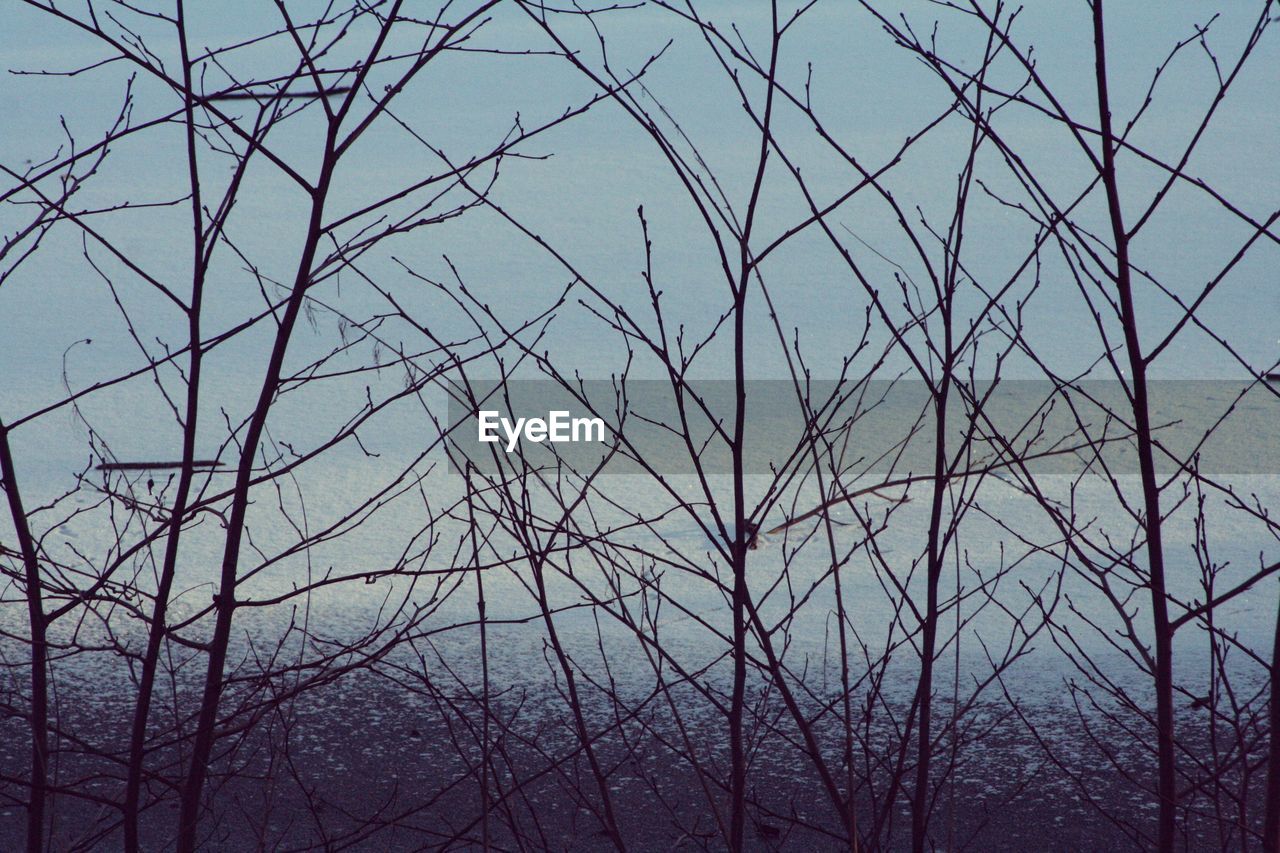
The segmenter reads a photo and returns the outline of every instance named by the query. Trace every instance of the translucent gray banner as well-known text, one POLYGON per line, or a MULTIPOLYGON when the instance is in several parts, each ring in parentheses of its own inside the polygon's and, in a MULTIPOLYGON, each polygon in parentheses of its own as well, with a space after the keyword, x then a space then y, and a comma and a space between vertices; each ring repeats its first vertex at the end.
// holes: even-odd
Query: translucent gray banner
MULTIPOLYGON (((548 380, 516 380, 504 384, 485 380, 449 390, 450 464, 456 472, 470 463, 486 475, 513 468, 566 466, 579 474, 721 475, 733 472, 738 400, 735 382, 724 380, 693 381, 679 386, 664 380, 586 381, 567 386, 548 380)), ((934 392, 921 380, 814 381, 801 388, 787 380, 748 381, 744 388, 741 463, 744 475, 768 474, 812 465, 816 455, 824 467, 849 473, 899 476, 932 473, 938 436, 938 407, 934 392)), ((1078 474, 1088 466, 1118 476, 1138 473, 1136 428, 1128 388, 1120 382, 1093 380, 1062 387, 1041 379, 951 384, 941 431, 947 465, 967 471, 1025 466, 1031 473, 1078 474)), ((1164 380, 1148 383, 1158 471, 1166 475, 1191 467, 1205 475, 1280 473, 1280 386, 1230 380, 1164 380)))

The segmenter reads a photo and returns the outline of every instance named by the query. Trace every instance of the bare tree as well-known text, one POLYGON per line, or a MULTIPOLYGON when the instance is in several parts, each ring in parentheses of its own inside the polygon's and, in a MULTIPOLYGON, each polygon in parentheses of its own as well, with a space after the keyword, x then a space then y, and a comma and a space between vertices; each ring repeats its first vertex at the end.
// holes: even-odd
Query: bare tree
POLYGON ((999 844, 1277 849, 1280 830, 1274 475, 1263 466, 1277 371, 1217 301, 1250 285, 1280 247, 1274 198, 1234 179, 1217 140, 1272 52, 1270 0, 1195 22, 1157 46, 1173 11, 1136 47, 1127 13, 1093 0, 1043 35, 1041 11, 990 3, 772 3, 744 10, 668 1, 560 7, 536 2, 273 4, 233 22, 186 3, 29 3, 20 9, 68 47, 14 70, 11 85, 58 93, 56 131, 5 149, 0 300, 45 314, 4 328, 32 343, 0 391, 3 726, 24 748, 0 777, 4 804, 22 808, 26 849, 274 847, 961 849, 999 844), (560 442, 547 424, 484 442, 481 413, 518 417, 581 414, 588 440, 560 442), (1203 251, 1192 277, 1167 246, 1171 236, 1203 251), (88 108, 97 86, 124 93, 118 110, 88 108), (1198 359, 1231 379, 1179 383, 1198 359), (1058 839, 1048 820, 1079 822, 1058 839))

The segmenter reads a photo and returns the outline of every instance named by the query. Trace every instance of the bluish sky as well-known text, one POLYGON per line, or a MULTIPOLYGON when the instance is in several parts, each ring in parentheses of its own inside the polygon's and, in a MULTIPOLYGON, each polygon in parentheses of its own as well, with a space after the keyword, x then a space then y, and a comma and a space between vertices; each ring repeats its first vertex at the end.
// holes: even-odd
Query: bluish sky
MULTIPOLYGON (((707 335, 731 301, 716 255, 692 204, 651 138, 616 105, 607 103, 525 143, 505 162, 492 198, 563 254, 596 287, 644 318, 649 308, 637 207, 644 205, 654 246, 654 273, 672 329, 684 323, 689 341, 707 335)), ((79 388, 141 364, 140 345, 127 331, 118 298, 150 354, 184 343, 181 314, 65 224, 0 289, 0 372, 6 416, 11 418, 62 394, 64 363, 70 384, 79 388)), ((552 43, 514 4, 502 3, 467 47, 430 64, 399 99, 395 116, 456 162, 491 149, 519 121, 530 128, 592 98, 593 84, 550 50, 552 43)), ((892 40, 867 11, 851 3, 819 2, 787 33, 779 58, 780 81, 799 93, 809 73, 813 107, 830 133, 862 162, 877 167, 950 102, 942 81, 892 40)), ((1177 161, 1215 95, 1217 75, 1205 45, 1228 74, 1262 8, 1256 3, 1125 3, 1106 7, 1115 123, 1123 128, 1144 101, 1154 71, 1176 43, 1216 16, 1204 46, 1190 43, 1166 69, 1131 140, 1162 159, 1177 161)), ((675 121, 738 213, 745 209, 759 138, 726 73, 695 28, 670 11, 648 5, 599 16, 612 68, 632 72, 671 41, 636 94, 675 140, 675 121)), ((446 282, 456 269, 472 292, 507 322, 516 322, 551 306, 571 277, 557 262, 490 210, 480 210, 389 242, 361 268, 449 340, 466 331, 457 308, 404 270, 446 282)), ((82 146, 100 137, 119 110, 128 78, 133 75, 135 125, 177 108, 174 92, 118 61, 75 76, 7 75, 0 89, 0 162, 17 171, 67 145, 62 121, 82 146)), ((1280 43, 1268 29, 1185 166, 1247 215, 1263 220, 1280 206, 1280 43)), ((829 374, 856 348, 867 299, 824 236, 810 227, 761 266, 783 330, 818 375, 829 374)), ((1245 244, 1250 230, 1208 195, 1180 183, 1135 243, 1134 263, 1187 300, 1245 244)), ((1228 274, 1200 315, 1249 364, 1262 369, 1280 357, 1280 246, 1262 238, 1228 274)), ((1088 7, 1082 3, 1033 4, 1019 15, 1012 32, 1060 103, 1087 123, 1097 121, 1088 7)), ((179 200, 185 193, 185 148, 179 125, 169 125, 122 139, 76 200, 82 209, 179 200)), ((302 235, 304 195, 278 170, 262 163, 250 171, 228 233, 264 276, 290 281, 302 235)), ((369 133, 339 169, 328 208, 334 218, 441 168, 441 160, 396 123, 384 122, 369 133)), ((884 180, 904 210, 945 231, 972 128, 953 115, 912 148, 884 180)), ((1024 305, 1027 335, 1050 362, 1065 370, 1095 361, 1103 347, 1059 255, 1048 251, 1041 266, 1042 289, 1024 305)), ((69 24, 18 2, 0 10, 0 55, 9 71, 66 71, 106 59, 111 52, 69 24)), ((190 231, 187 207, 178 204, 92 218, 102 234, 179 294, 189 291, 190 231)), ((1070 200, 1092 180, 1088 162, 1066 129, 1031 108, 1011 104, 994 123, 1053 195, 1070 200)), ((886 291, 900 271, 922 284, 922 270, 884 201, 864 191, 827 217, 846 247, 886 291)), ((1002 284, 1022 262, 1035 230, 1019 212, 976 192, 968 215, 962 262, 984 288, 1002 284)), ((574 293, 543 341, 561 369, 602 378, 623 364, 622 342, 574 293)), ((774 133, 820 202, 837 197, 857 178, 795 109, 779 109, 774 133)), ((272 3, 192 4, 189 23, 193 48, 221 46, 279 26, 272 3)), ((918 34, 937 26, 938 52, 966 68, 976 65, 985 39, 971 19, 933 4, 910 2, 880 7, 906 16, 918 34)), ((219 250, 206 306, 208 329, 227 327, 262 307, 259 284, 232 252, 219 250)), ((1156 376, 1194 379, 1242 374, 1232 355, 1192 327, 1152 367, 1156 376)), ((260 373, 265 336, 251 335, 209 361, 209 393, 233 403, 260 373)), ((761 246, 808 214, 803 199, 775 156, 766 176, 756 233, 761 246)), ((705 3, 698 12, 764 55, 768 21, 766 4, 705 3)), ((765 304, 756 293, 750 305, 751 374, 765 379, 786 376, 785 360, 765 304)), ((297 57, 280 38, 219 58, 238 80, 288 72, 297 57)), ((272 140, 302 175, 315 174, 320 122, 303 116, 274 132, 272 140)), ((164 420, 164 403, 146 382, 103 397, 100 418, 126 428, 122 407, 164 420)), ((1160 184, 1160 174, 1132 156, 1120 157, 1127 215, 1135 216, 1160 184)), ((346 275, 316 294, 363 317, 386 307, 356 276, 346 275)), ((1145 281, 1138 292, 1148 340, 1155 340, 1181 316, 1169 298, 1145 281)), ((554 24, 590 67, 602 68, 600 44, 582 19, 561 17, 554 24)), ((975 167, 985 186, 1012 202, 1026 201, 989 145, 975 167)), ((142 28, 156 55, 175 68, 177 46, 167 25, 119 11, 142 28)), ((302 334, 290 352, 298 364, 333 345, 333 318, 321 318, 317 333, 302 334)), ((230 174, 230 158, 204 151, 201 169, 213 195, 230 174)), ((692 369, 702 376, 728 375, 726 352, 713 344, 692 369)), ((1078 212, 1093 233, 1106 233, 1097 193, 1078 212)), ((1002 57, 992 79, 1016 86, 1021 72, 1002 57)), ((6 234, 29 213, 12 204, 0 212, 6 234)), ((419 347, 418 332, 389 324, 385 333, 419 347)), ((369 32, 355 30, 346 57, 367 49, 369 32)), ((745 91, 758 107, 764 88, 744 72, 745 91)), ((209 87, 226 85, 222 69, 204 67, 209 87)), ((1009 300, 1025 297, 1031 281, 1024 273, 1009 300)), ((289 5, 299 21, 322 5, 289 5)), ((423 31, 411 27, 395 45, 408 46, 423 31)), ((658 367, 642 359, 635 372, 656 376, 658 367)), ((978 291, 961 293, 962 313, 978 291)))

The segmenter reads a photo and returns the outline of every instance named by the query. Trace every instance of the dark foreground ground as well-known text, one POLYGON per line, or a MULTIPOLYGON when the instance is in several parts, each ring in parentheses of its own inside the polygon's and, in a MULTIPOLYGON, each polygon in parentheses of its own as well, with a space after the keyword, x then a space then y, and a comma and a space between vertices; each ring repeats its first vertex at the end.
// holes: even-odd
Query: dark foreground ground
MULTIPOLYGON (((483 807, 476 763, 480 732, 462 723, 442 724, 441 708, 378 677, 360 674, 308 696, 285 713, 262 719, 256 733, 221 755, 219 767, 236 769, 217 778, 212 810, 203 824, 205 850, 432 850, 475 849, 483 846, 483 807)), ((984 733, 980 742, 960 749, 950 783, 938 790, 931 826, 936 850, 1061 851, 1142 849, 1133 834, 1153 826, 1151 799, 1111 764, 1104 749, 1129 766, 1142 767, 1144 756, 1090 741, 1069 709, 1037 709, 1036 720, 1057 720, 1052 732, 1041 726, 1039 742, 1018 720, 994 708, 974 715, 984 733), (1051 746, 1062 767, 1047 759, 1046 746, 1051 746)), ((499 704, 510 731, 504 738, 493 734, 489 844, 495 849, 586 851, 611 847, 591 809, 599 799, 585 762, 574 759, 572 728, 544 697, 506 695, 499 704)), ((722 849, 702 789, 694 776, 653 740, 631 727, 625 748, 617 738, 600 749, 614 770, 610 784, 620 826, 631 850, 722 849)), ((826 832, 834 823, 828 801, 813 773, 788 749, 788 762, 773 761, 766 742, 752 757, 750 847, 756 850, 837 850, 841 846, 826 832)), ((114 808, 83 797, 55 796, 52 850, 121 848, 114 808)), ((23 846, 23 790, 12 781, 26 773, 25 721, 11 716, 3 721, 0 851, 23 846)), ((110 760, 88 759, 70 748, 57 758, 57 783, 108 801, 119 797, 121 768, 110 760)), ((120 746, 107 732, 117 731, 125 705, 87 694, 62 697, 62 718, 97 744, 120 746)), ((148 849, 167 849, 177 814, 176 792, 153 780, 150 793, 159 800, 145 815, 148 849)), ((1186 850, 1240 849, 1239 837, 1221 837, 1209 820, 1192 818, 1197 835, 1184 838, 1186 850)), ((909 846, 909 816, 900 808, 889 839, 890 850, 909 846)), ((724 735, 708 728, 695 743, 720 743, 724 735)), ((1191 810, 1213 813, 1213 804, 1201 796, 1190 803, 1191 810)))

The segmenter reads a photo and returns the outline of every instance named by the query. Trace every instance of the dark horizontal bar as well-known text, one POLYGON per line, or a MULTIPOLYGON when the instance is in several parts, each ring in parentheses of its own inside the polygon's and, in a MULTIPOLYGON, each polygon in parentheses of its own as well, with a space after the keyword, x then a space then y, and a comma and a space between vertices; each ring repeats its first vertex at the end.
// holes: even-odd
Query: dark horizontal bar
MULTIPOLYGON (((102 463, 96 466, 96 470, 109 471, 144 470, 159 469, 179 469, 183 467, 183 461, 147 461, 145 462, 128 462, 102 463)), ((213 468, 222 467, 222 463, 215 460, 195 460, 191 463, 193 468, 213 468)))

